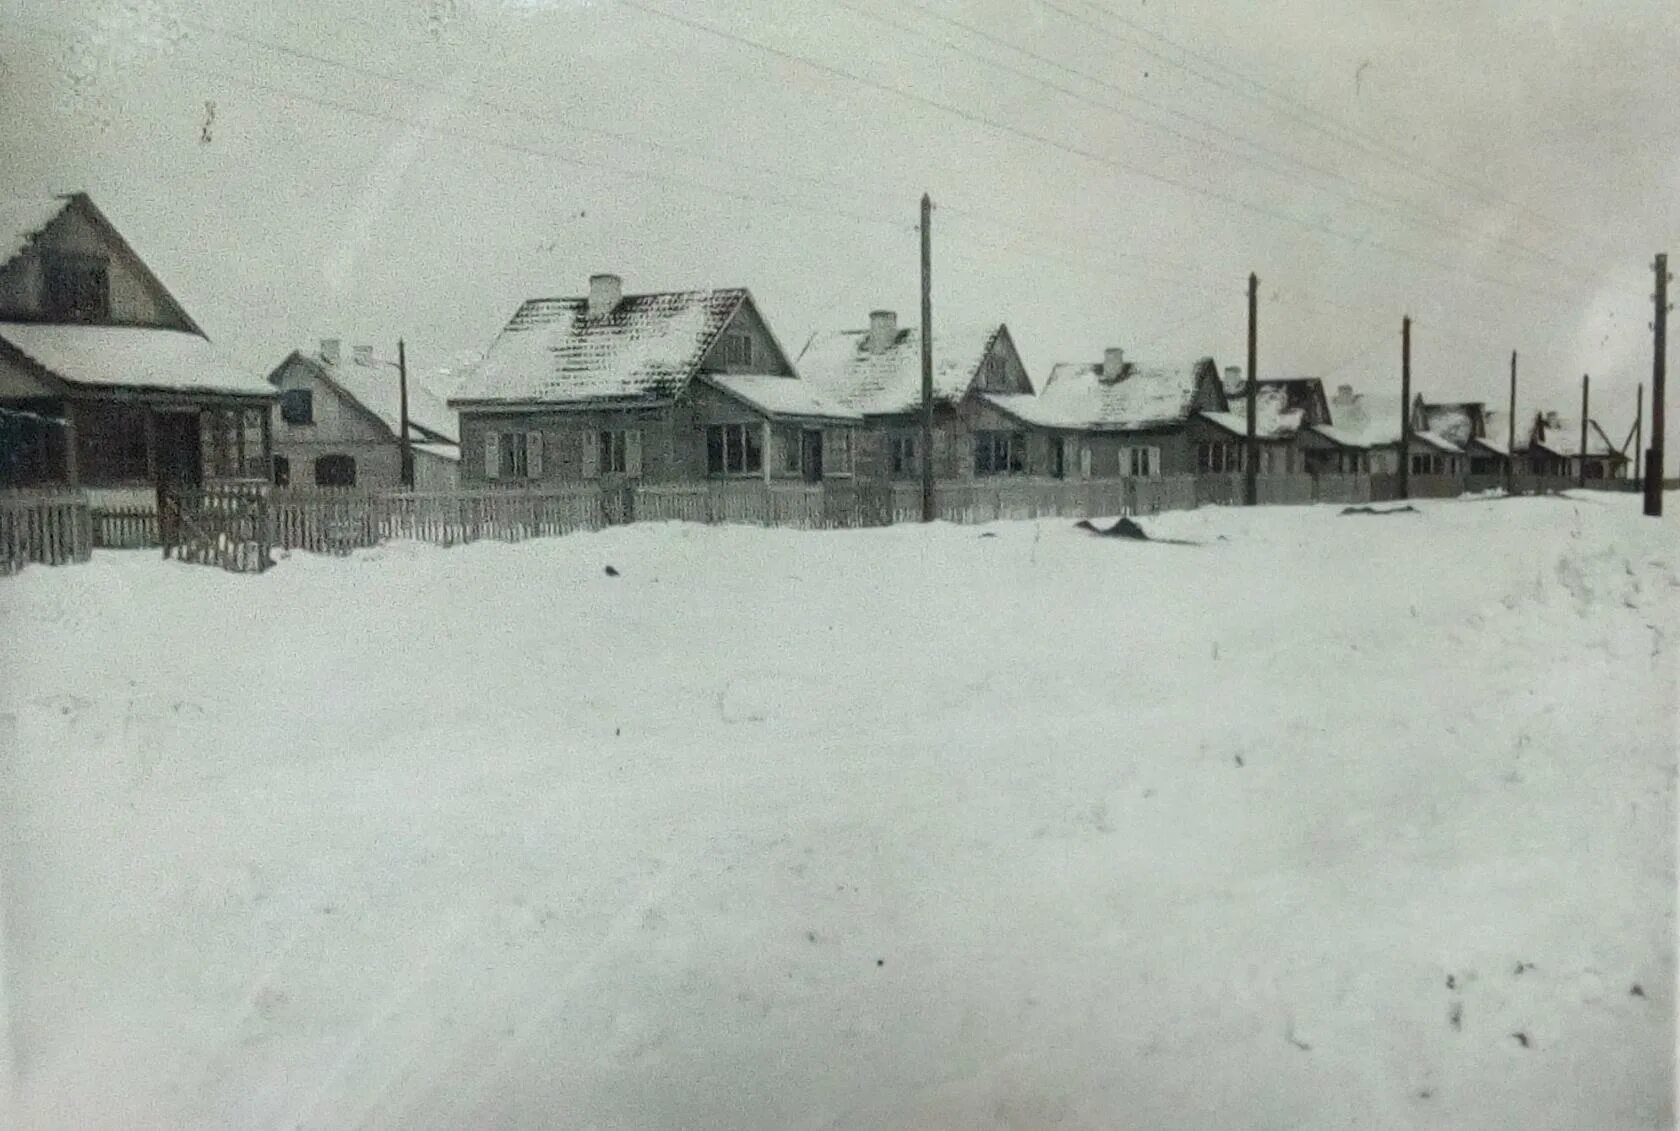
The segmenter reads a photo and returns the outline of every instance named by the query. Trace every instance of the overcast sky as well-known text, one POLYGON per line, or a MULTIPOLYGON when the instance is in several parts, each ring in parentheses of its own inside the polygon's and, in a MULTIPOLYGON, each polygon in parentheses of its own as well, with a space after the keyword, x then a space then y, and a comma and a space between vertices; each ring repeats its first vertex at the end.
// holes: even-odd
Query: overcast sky
POLYGON ((1594 375, 1595 411, 1618 444, 1632 420, 1634 384, 1650 379, 1651 256, 1680 250, 1680 24, 1673 1, 1276 0, 1262 5, 1206 0, 304 0, 266 6, 191 0, 0 0, 0 196, 87 190, 218 343, 264 372, 292 348, 331 335, 393 348, 402 335, 421 370, 483 348, 524 297, 581 294, 590 272, 617 271, 629 291, 748 285, 790 353, 815 329, 860 326, 875 306, 917 320, 917 199, 934 197, 935 319, 1007 321, 1036 378, 1054 361, 1095 359, 1110 344, 1142 356, 1243 362, 1246 274, 1261 276, 1261 376, 1315 375, 1370 391, 1398 389, 1400 316, 1414 315, 1414 385, 1428 397, 1504 400, 1509 350, 1522 353, 1523 405, 1576 409, 1582 372, 1594 375))

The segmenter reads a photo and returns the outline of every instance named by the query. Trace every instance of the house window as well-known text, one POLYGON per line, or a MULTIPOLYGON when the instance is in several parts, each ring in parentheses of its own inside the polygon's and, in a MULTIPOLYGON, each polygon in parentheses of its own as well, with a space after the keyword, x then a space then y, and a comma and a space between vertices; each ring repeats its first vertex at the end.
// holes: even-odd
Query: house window
POLYGON ((801 455, 802 431, 798 429, 785 429, 781 435, 782 469, 787 474, 798 474, 801 470, 801 455))
POLYGON ((995 354, 990 354, 982 362, 980 372, 980 385, 983 390, 994 391, 1001 390, 1004 386, 1004 379, 1005 367, 1003 359, 995 354))
POLYGON ((599 449, 599 469, 602 474, 622 474, 626 472, 626 435, 625 431, 603 430, 598 433, 599 449))
POLYGON ((82 475, 87 482, 98 484, 145 481, 148 477, 146 409, 113 405, 83 407, 77 414, 78 456, 82 475))
POLYGON ((243 431, 241 447, 242 457, 242 473, 245 478, 265 479, 270 469, 267 462, 269 454, 265 451, 264 436, 265 411, 256 408, 242 410, 243 431))
POLYGON ((721 363, 727 366, 751 367, 754 363, 753 338, 749 333, 734 331, 723 334, 720 344, 720 355, 721 363))
POLYGON ((1026 443, 1025 433, 995 431, 982 431, 974 433, 974 471, 976 475, 1013 474, 1025 471, 1026 443))
POLYGON ((920 467, 917 457, 917 437, 913 434, 895 434, 888 437, 890 473, 894 476, 908 476, 920 474, 920 467))
POLYGON ((281 417, 283 422, 290 425, 313 425, 313 399, 312 390, 305 388, 296 388, 282 391, 280 398, 281 417))
POLYGON ((543 477, 543 434, 540 430, 525 431, 485 432, 484 464, 485 478, 493 480, 535 480, 543 477))
POLYGON ((314 465, 315 485, 322 487, 350 487, 356 484, 356 463, 353 457, 341 454, 332 454, 316 458, 314 465))
POLYGON ((1160 447, 1133 446, 1122 448, 1120 452, 1120 465, 1124 475, 1147 478, 1158 477, 1161 473, 1160 447))
POLYGON ((1226 441, 1201 442, 1197 446, 1197 468, 1199 473, 1229 473, 1243 470, 1245 465, 1244 454, 1244 445, 1226 441))
POLYGON ((1062 437, 1052 437, 1049 443, 1050 469, 1050 475, 1054 478, 1060 479, 1065 477, 1066 457, 1066 440, 1062 437))
POLYGON ((1415 453, 1410 457, 1411 474, 1442 474, 1446 468, 1442 457, 1433 454, 1415 453))
POLYGON ((108 265, 102 257, 49 252, 42 257, 44 280, 44 303, 47 315, 56 320, 70 322, 97 322, 109 320, 110 314, 108 265))
POLYGON ((712 475, 735 475, 760 473, 763 467, 762 437, 758 424, 724 424, 707 426, 707 451, 708 473, 712 475))
POLYGON ((825 476, 847 476, 853 473, 852 431, 846 429, 832 429, 825 433, 823 447, 823 471, 825 476))
POLYGON ((289 460, 286 456, 275 455, 273 459, 273 465, 272 480, 275 486, 282 487, 290 486, 290 467, 289 460))

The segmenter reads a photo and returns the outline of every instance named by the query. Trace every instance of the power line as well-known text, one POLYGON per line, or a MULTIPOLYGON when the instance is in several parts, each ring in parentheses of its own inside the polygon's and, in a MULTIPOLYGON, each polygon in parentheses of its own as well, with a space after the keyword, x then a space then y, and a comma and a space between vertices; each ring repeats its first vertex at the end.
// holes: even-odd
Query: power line
MULTIPOLYGON (((1243 146, 1271 156, 1321 178, 1337 181, 1352 187, 1353 193, 1324 189, 1336 199, 1355 206, 1385 208, 1403 222, 1430 228, 1462 240, 1467 234, 1464 228, 1404 197, 1378 191, 1336 171, 1257 142, 1216 123, 1137 94, 1112 81, 1028 49, 912 0, 904 0, 909 7, 929 18, 954 27, 974 37, 1109 90, 1123 98, 1193 124, 1243 146)), ((1079 91, 1002 62, 980 56, 947 39, 939 39, 866 8, 850 0, 831 0, 833 4, 904 33, 919 37, 989 67, 1030 81, 1085 104, 1183 141, 1221 153, 1280 177, 1296 181, 1298 173, 1274 163, 1264 162, 1131 113, 1109 102, 1094 99, 1079 91)), ((1512 237, 1493 234, 1491 241, 1517 250, 1557 268, 1572 270, 1569 263, 1512 237)))
MULTIPOLYGON (((723 161, 704 150, 657 141, 614 130, 585 125, 551 115, 539 114, 530 109, 463 93, 462 99, 498 113, 529 120, 533 117, 576 132, 616 140, 658 152, 674 152, 737 172, 744 169, 781 179, 789 178, 846 196, 869 191, 885 201, 889 193, 873 188, 861 190, 789 169, 733 160, 723 161)), ((183 17, 183 22, 217 36, 354 75, 392 83, 433 94, 433 85, 402 75, 365 66, 219 26, 183 17)), ((983 212, 958 205, 945 204, 941 209, 967 218, 983 226, 1036 239, 1058 239, 1044 232, 1023 228, 983 212)), ((1107 255, 1199 274, 1201 269, 1148 256, 1104 248, 1107 255)), ((892 199, 903 199, 914 194, 906 188, 892 199)), ((1089 243, 1066 246, 1089 249, 1089 243)))
POLYGON ((1458 267, 1389 244, 1345 232, 1151 170, 1136 168, 1091 150, 1056 140, 1046 135, 828 64, 794 52, 633 0, 621 0, 619 4, 801 65, 818 72, 839 77, 949 114, 967 122, 999 133, 1034 142, 1117 170, 1122 173, 1166 185, 1394 256, 1411 260, 1456 277, 1467 277, 1512 290, 1560 301, 1570 299, 1570 293, 1533 287, 1458 267))
POLYGON ((1367 150, 1419 179, 1430 181, 1462 195, 1467 190, 1483 199, 1520 210, 1560 231, 1566 228, 1595 242, 1603 242, 1593 232, 1550 216, 1461 175, 1444 170, 1380 139, 1373 139, 1333 117, 1232 68, 1094 0, 1082 0, 1085 6, 1110 19, 1173 48, 1185 57, 1197 59, 1216 69, 1212 74, 1110 31, 1060 6, 1055 0, 1036 0, 1039 4, 1081 25, 1094 28, 1117 42, 1128 42, 1137 50, 1239 96, 1245 96, 1222 77, 1222 73, 1238 77, 1244 84, 1284 105, 1273 110, 1347 146, 1367 150), (1288 106, 1299 107, 1301 112, 1287 110, 1288 106))

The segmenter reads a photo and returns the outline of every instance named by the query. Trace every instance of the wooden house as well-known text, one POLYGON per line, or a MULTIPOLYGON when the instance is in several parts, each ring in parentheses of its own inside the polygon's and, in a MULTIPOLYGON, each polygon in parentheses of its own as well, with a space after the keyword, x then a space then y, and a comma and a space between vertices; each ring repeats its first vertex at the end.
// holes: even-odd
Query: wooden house
POLYGON ((1612 443, 1595 420, 1587 419, 1585 449, 1581 442, 1581 425, 1579 418, 1567 419, 1554 411, 1536 413, 1526 430, 1519 428, 1517 457, 1526 470, 1537 476, 1577 479, 1583 476, 1591 481, 1627 477, 1630 463, 1629 457, 1612 443))
MULTIPOLYGON (((371 347, 356 346, 347 358, 338 339, 325 339, 317 352, 293 351, 267 378, 280 395, 273 415, 274 483, 284 486, 355 486, 382 490, 403 487, 401 432, 405 415, 398 365, 374 357, 371 347)), ((455 416, 442 399, 413 374, 408 378, 406 414, 414 490, 449 490, 457 485, 459 450, 455 416)))
POLYGON ((672 482, 743 479, 819 481, 853 474, 852 442, 861 418, 801 379, 745 288, 624 295, 618 276, 595 275, 584 297, 534 299, 524 302, 447 403, 459 416, 462 484, 515 486, 571 482, 672 482))
MULTIPOLYGON (((935 478, 942 481, 1025 475, 1059 476, 1070 467, 1054 434, 1002 409, 999 397, 1032 396, 1032 384, 1006 325, 990 323, 936 329, 932 344, 933 414, 932 461, 935 478)), ((868 481, 918 480, 921 473, 921 339, 919 327, 900 328, 895 311, 874 311, 868 329, 814 334, 796 360, 803 377, 826 396, 856 413, 865 424, 857 442, 857 475, 868 481)))
POLYGON ((276 394, 259 376, 247 373, 215 348, 160 280, 84 193, 0 204, 0 486, 73 485, 86 488, 94 506, 154 506, 160 491, 222 481, 267 479, 270 465, 269 412, 276 394))
POLYGON ((1187 475, 1210 465, 1235 470, 1242 454, 1216 416, 1228 408, 1215 363, 1210 357, 1186 364, 1140 362, 1127 359, 1122 348, 1108 348, 1101 362, 1055 364, 1038 393, 987 394, 986 399, 1005 413, 1052 436, 1068 476, 1083 478, 1156 478, 1167 475, 1187 475))
POLYGON ((1508 461, 1507 436, 1493 433, 1491 416, 1484 402, 1429 403, 1420 394, 1413 400, 1411 425, 1414 431, 1440 437, 1458 448, 1462 456, 1463 472, 1469 475, 1483 477, 1504 475, 1508 461))
MULTIPOLYGON (((1394 475, 1400 470, 1403 408, 1398 397, 1369 396, 1355 393, 1350 386, 1342 386, 1331 403, 1333 425, 1315 429, 1316 433, 1347 443, 1362 444, 1367 454, 1367 468, 1371 474, 1394 475)), ((1466 474, 1468 463, 1465 449, 1444 435, 1418 425, 1421 421, 1413 419, 1409 450, 1405 454, 1411 475, 1436 477, 1443 480, 1460 478, 1466 474)))

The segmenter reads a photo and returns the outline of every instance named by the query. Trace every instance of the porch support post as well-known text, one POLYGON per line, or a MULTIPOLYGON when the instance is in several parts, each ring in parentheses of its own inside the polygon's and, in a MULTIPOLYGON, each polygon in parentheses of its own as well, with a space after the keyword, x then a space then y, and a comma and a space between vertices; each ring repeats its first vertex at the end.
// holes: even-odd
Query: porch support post
POLYGON ((66 481, 69 487, 75 488, 80 486, 78 450, 78 431, 76 425, 75 401, 66 398, 63 409, 65 453, 65 471, 66 481))

